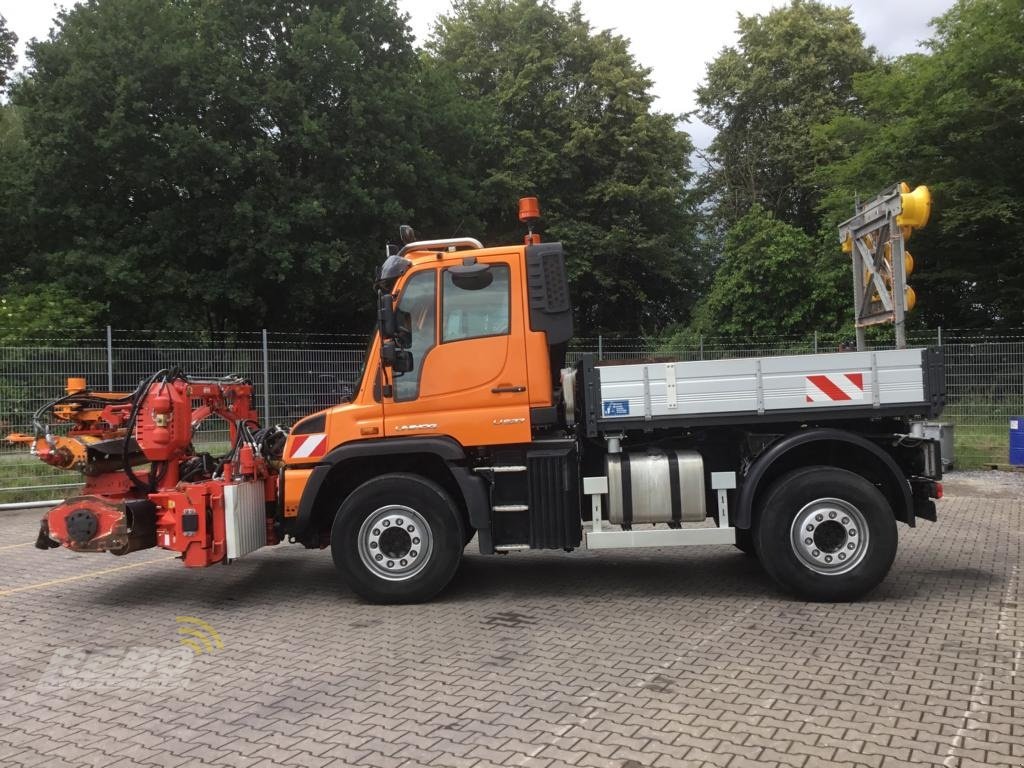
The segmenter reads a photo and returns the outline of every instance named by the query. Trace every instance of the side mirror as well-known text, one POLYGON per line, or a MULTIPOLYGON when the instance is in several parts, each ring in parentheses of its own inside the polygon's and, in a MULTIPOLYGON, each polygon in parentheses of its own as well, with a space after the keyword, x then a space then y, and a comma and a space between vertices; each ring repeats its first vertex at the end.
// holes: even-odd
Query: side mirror
POLYGON ((398 333, 397 324, 394 306, 394 297, 389 293, 381 293, 379 300, 379 318, 380 330, 382 339, 390 339, 395 337, 398 333))
POLYGON ((412 371, 414 367, 414 358, 410 351, 398 348, 393 340, 383 341, 381 348, 381 358, 384 365, 391 368, 395 374, 402 374, 412 371))
POLYGON ((414 360, 412 352, 407 350, 397 350, 395 360, 392 367, 394 372, 400 374, 411 372, 414 368, 414 360))

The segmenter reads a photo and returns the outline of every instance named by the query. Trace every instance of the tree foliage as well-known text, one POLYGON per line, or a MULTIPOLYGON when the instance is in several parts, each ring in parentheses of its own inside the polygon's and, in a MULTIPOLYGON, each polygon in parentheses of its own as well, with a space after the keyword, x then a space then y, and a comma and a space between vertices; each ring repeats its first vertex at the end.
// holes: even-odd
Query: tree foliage
POLYGON ((111 321, 131 327, 189 323, 213 329, 257 326, 337 328, 364 327, 372 304, 369 284, 387 231, 417 213, 429 222, 438 205, 426 191, 450 193, 458 215, 458 191, 430 176, 442 164, 422 136, 432 117, 423 104, 418 61, 405 23, 392 0, 190 0, 92 0, 62 13, 51 39, 30 46, 35 73, 13 90, 13 102, 23 110, 30 160, 34 232, 29 281, 51 280, 110 305, 111 321))
POLYGON ((34 286, 14 292, 5 292, 0 298, 0 345, 31 343, 41 338, 60 337, 68 331, 76 329, 92 329, 100 326, 107 310, 103 305, 68 290, 58 285, 34 286))
POLYGON ((565 14, 538 0, 470 0, 441 21, 429 54, 417 55, 394 0, 89 0, 61 13, 50 38, 29 46, 32 73, 13 90, 13 103, 24 138, 11 186, 23 202, 4 207, 12 245, 1 257, 10 291, 50 282, 109 307, 109 321, 131 327, 186 323, 215 330, 264 326, 345 330, 364 327, 373 303, 369 283, 385 241, 399 223, 413 223, 425 237, 475 233, 494 243, 517 239, 515 198, 534 191, 542 196, 550 237, 562 237, 570 248, 582 327, 652 328, 685 312, 691 300, 687 247, 693 226, 688 190, 690 142, 671 116, 652 112, 648 71, 636 64, 625 40, 609 33, 593 33, 577 7, 565 14))
POLYGON ((847 113, 856 109, 853 87, 854 76, 871 68, 875 60, 874 49, 865 46, 862 32, 853 20, 850 8, 838 8, 813 0, 796 0, 765 15, 739 16, 738 45, 726 48, 708 65, 706 81, 697 89, 698 116, 718 132, 708 150, 712 166, 704 187, 715 201, 718 215, 732 223, 757 203, 780 219, 812 233, 818 229, 817 205, 822 191, 812 175, 815 168, 831 158, 810 141, 812 127, 829 120, 836 112, 847 113))
POLYGON ((755 336, 841 329, 851 318, 849 263, 837 248, 835 224, 851 215, 854 196, 869 197, 898 180, 928 184, 935 196, 933 222, 911 240, 919 307, 911 321, 960 326, 1024 326, 1024 23, 1019 0, 960 0, 938 20, 925 52, 888 60, 878 58, 845 8, 800 0, 761 16, 739 17, 739 42, 715 57, 698 92, 699 116, 719 132, 709 149, 710 170, 695 180, 688 158, 693 147, 674 116, 654 111, 650 76, 620 35, 591 29, 578 4, 563 12, 549 0, 458 0, 419 52, 394 0, 86 0, 61 13, 49 38, 29 45, 26 71, 10 82, 15 38, 0 17, 0 91, 9 88, 10 102, 0 107, 0 317, 7 326, 109 323, 132 328, 186 326, 213 329, 362 330, 373 315, 370 279, 397 224, 412 223, 424 238, 474 234, 489 244, 519 241, 514 201, 526 193, 541 196, 544 238, 567 244, 579 331, 651 332, 672 324, 710 335, 755 336))
POLYGON ((686 187, 691 178, 689 137, 676 128, 676 116, 653 112, 649 71, 636 62, 625 39, 608 31, 593 32, 577 3, 566 13, 544 0, 460 0, 451 14, 440 19, 428 48, 432 66, 454 84, 472 123, 465 150, 467 172, 474 179, 479 212, 491 240, 517 239, 510 215, 517 197, 531 192, 541 196, 548 239, 560 239, 567 245, 578 321, 584 328, 638 332, 684 316, 694 296, 690 290, 700 269, 694 262, 692 201, 686 187))
POLYGON ((7 86, 8 79, 17 62, 15 47, 18 41, 18 37, 12 31, 8 29, 5 17, 0 14, 0 94, 4 93, 7 86))
POLYGON ((16 281, 28 273, 28 266, 31 261, 27 221, 32 209, 27 203, 31 192, 27 177, 28 155, 21 112, 11 104, 0 105, 0 299, 3 295, 5 285, 16 281))
POLYGON ((841 159, 822 169, 819 179, 832 187, 824 208, 833 220, 851 215, 853 194, 870 195, 898 180, 929 185, 934 197, 933 221, 908 243, 918 264, 909 282, 918 290, 920 321, 950 327, 1020 327, 1024 322, 1024 135, 1020 122, 1024 111, 1024 15, 1018 0, 961 0, 935 22, 935 35, 928 43, 929 53, 902 57, 857 80, 856 92, 864 113, 836 118, 820 133, 841 159))
POLYGON ((845 287, 849 272, 820 240, 778 219, 757 204, 730 228, 724 242, 723 257, 710 288, 695 309, 691 332, 715 336, 742 338, 766 338, 804 334, 821 327, 836 328, 843 324, 849 290, 845 287))

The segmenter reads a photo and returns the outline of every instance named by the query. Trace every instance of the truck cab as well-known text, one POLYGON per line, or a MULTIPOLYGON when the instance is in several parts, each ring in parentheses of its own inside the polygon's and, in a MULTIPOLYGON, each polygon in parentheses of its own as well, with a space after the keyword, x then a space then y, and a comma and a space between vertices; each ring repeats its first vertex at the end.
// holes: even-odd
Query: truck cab
MULTIPOLYGON (((284 452, 283 517, 290 534, 320 542, 326 533, 316 522, 326 515, 323 499, 314 504, 310 494, 331 476, 330 485, 349 486, 332 471, 350 457, 392 468, 416 460, 437 464, 440 457, 448 464, 448 473, 440 474, 449 485, 453 468, 463 486, 477 487, 476 497, 486 490, 479 477, 464 473, 467 456, 510 446, 529 444, 537 431, 550 431, 557 423, 561 372, 572 327, 564 251, 559 243, 486 248, 473 239, 414 242, 384 260, 377 283, 383 320, 370 342, 361 380, 351 401, 302 419, 293 428, 284 452)), ((468 518, 463 521, 468 533, 473 528, 468 518)))

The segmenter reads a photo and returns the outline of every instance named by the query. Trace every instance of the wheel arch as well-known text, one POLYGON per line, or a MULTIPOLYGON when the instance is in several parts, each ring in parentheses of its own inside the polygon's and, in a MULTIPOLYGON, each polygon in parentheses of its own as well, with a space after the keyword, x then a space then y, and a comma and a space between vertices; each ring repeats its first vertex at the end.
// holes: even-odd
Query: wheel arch
POLYGON ((915 517, 910 486, 894 459, 878 446, 860 435, 842 430, 830 428, 815 428, 784 437, 773 444, 755 460, 744 478, 739 492, 735 524, 737 528, 749 529, 760 500, 775 480, 788 472, 805 466, 825 465, 848 470, 865 478, 877 486, 889 503, 896 520, 914 527, 915 517))
POLYGON ((297 538, 321 545, 342 500, 365 481, 379 475, 396 472, 406 472, 430 479, 442 487, 460 508, 464 526, 470 526, 481 509, 488 510, 486 483, 466 466, 466 454, 461 445, 450 438, 420 437, 371 440, 347 443, 333 449, 313 471, 303 490, 293 531, 297 538))

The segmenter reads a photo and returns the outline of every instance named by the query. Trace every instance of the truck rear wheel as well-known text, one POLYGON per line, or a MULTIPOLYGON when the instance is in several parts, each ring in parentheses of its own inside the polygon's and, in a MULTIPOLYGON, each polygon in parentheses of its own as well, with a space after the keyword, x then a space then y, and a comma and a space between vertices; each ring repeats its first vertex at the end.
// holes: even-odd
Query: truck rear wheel
POLYGON ((862 597, 883 580, 895 559, 898 538, 894 516, 886 499, 876 487, 864 478, 846 470, 823 466, 801 468, 784 476, 769 489, 756 524, 755 546, 764 568, 782 587, 804 599, 823 602, 851 601, 862 597))
POLYGON ((448 584, 456 571, 462 554, 464 534, 458 509, 443 488, 426 478, 406 473, 393 473, 369 479, 347 497, 337 512, 331 534, 332 558, 341 577, 352 590, 367 600, 378 603, 410 603, 430 600, 448 584))

